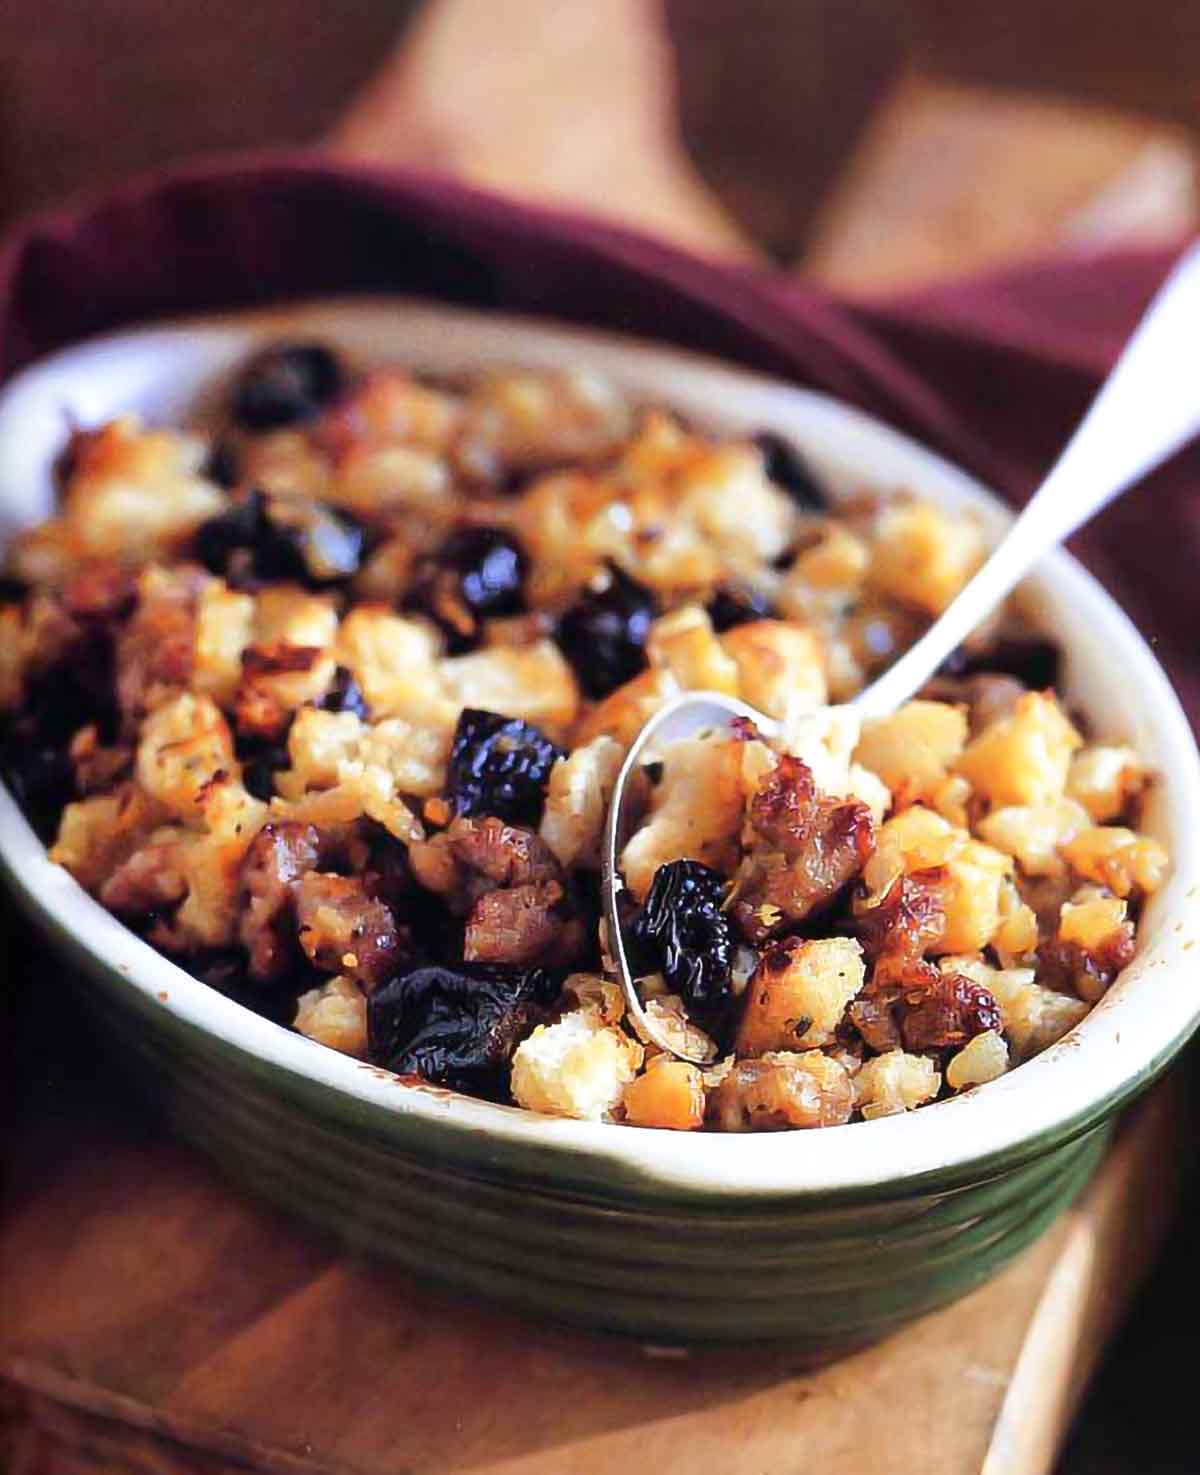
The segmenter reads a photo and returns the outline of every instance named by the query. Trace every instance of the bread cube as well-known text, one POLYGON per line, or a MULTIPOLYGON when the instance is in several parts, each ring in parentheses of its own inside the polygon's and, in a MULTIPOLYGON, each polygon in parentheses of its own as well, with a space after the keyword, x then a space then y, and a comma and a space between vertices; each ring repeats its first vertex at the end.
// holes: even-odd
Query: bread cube
POLYGON ((556 1024, 538 1026, 518 1047, 512 1059, 511 1090, 517 1103, 533 1111, 584 1119, 601 1119, 620 1103, 625 1089, 643 1062, 643 1048, 617 1027, 606 1025, 593 1011, 577 1011, 565 1015, 556 1024))
POLYGON ((739 674, 736 662, 724 649, 714 630, 708 613, 699 605, 686 605, 654 620, 646 642, 646 654, 651 666, 669 670, 683 689, 720 691, 735 696, 739 688, 739 674))
POLYGON ((1090 744, 1072 757, 1067 780, 1067 795, 1082 805, 1095 823, 1101 823, 1118 818, 1124 813, 1132 799, 1144 788, 1147 778, 1145 767, 1129 745, 1090 744))
POLYGON ((749 983, 734 1049, 739 1056, 758 1056, 773 1051, 811 1049, 830 1042, 848 1004, 861 991, 866 977, 861 944, 850 938, 804 940, 792 937, 766 948, 749 983))
POLYGON ((891 792, 897 808, 919 801, 929 801, 946 779, 947 771, 966 745, 968 727, 965 709, 940 702, 913 700, 887 716, 866 720, 854 756, 856 761, 877 775, 891 792))
POLYGON ((556 740, 563 738, 579 712, 581 697, 573 672, 556 643, 544 639, 531 645, 489 647, 439 662, 440 684, 456 708, 471 707, 498 712, 535 724, 556 740))
POLYGON ((555 762, 550 773, 540 833, 565 869, 575 865, 598 866, 600 842, 610 800, 623 757, 621 746, 612 738, 602 735, 555 762))
POLYGON ((1072 754, 1080 747, 1083 741, 1051 693, 1027 692, 1019 698, 1012 713, 989 724, 969 745, 956 762, 956 768, 993 807, 1016 806, 1045 806, 1057 802, 1064 794, 1072 754))
POLYGON ((1063 855, 1074 872, 1081 877, 1106 887, 1120 897, 1127 897, 1136 891, 1147 894, 1156 891, 1165 879, 1169 858, 1163 846, 1155 840, 1122 827, 1096 826, 1082 831, 1063 847, 1063 855))
POLYGON ((850 1075, 838 1061, 816 1049, 803 1052, 774 1052, 756 1059, 736 1060, 710 1092, 709 1108, 720 1130, 733 1132, 827 1127, 847 1123, 854 1108, 854 1093, 850 1075))
POLYGON ((951 513, 927 503, 912 502, 887 507, 878 520, 869 570, 869 583, 877 590, 936 617, 947 607, 982 562, 986 551, 983 537, 975 521, 966 515, 951 513))
POLYGON ((662 776, 652 795, 648 819, 627 843, 620 858, 626 884, 639 900, 645 899, 658 867, 676 859, 692 859, 727 873, 733 869, 737 856, 737 837, 743 814, 740 744, 717 735, 684 739, 671 744, 664 750, 662 776))
POLYGON ((816 711, 827 703, 828 695, 822 646, 818 635, 809 626, 782 620, 757 620, 735 627, 720 636, 720 642, 727 655, 736 663, 739 696, 768 715, 781 719, 792 713, 816 711))
POLYGON ((623 1098, 624 1120, 631 1125, 676 1130, 696 1130, 703 1124, 705 1109, 705 1092, 700 1070, 692 1064, 659 1055, 649 1062, 644 1072, 626 1086, 623 1098))
POLYGON ((984 841, 1016 859, 1025 875, 1040 876, 1062 875, 1067 866, 1060 852, 1062 847, 1091 824, 1087 810, 1073 798, 1063 798, 1052 803, 1035 806, 1006 806, 995 810, 978 823, 978 833, 984 841))
POLYGON ((936 1096, 941 1086, 941 1077, 932 1060, 924 1056, 910 1054, 900 1049, 894 1049, 865 1061, 851 1080, 855 1103, 864 1118, 868 1120, 913 1110, 936 1096))
POLYGON ((299 1033, 321 1044, 359 1059, 365 1058, 367 1051, 367 1006, 365 997, 353 979, 338 975, 320 987, 303 993, 298 998, 294 1026, 299 1033))
POLYGON ((946 1067, 946 1080, 951 1089, 959 1091, 994 1080, 1008 1070, 1008 1048, 1001 1034, 992 1029, 978 1034, 951 1058, 946 1067))

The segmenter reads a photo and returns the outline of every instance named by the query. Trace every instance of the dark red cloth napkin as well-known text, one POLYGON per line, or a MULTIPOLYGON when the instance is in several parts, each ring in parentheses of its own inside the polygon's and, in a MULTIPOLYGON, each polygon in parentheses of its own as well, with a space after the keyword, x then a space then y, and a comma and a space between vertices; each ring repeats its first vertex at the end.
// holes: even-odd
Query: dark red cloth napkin
MULTIPOLYGON (((0 253, 0 378, 73 339, 148 318, 331 293, 394 291, 547 316, 670 341, 835 393, 919 437, 1020 502, 1064 441, 1170 263, 1170 252, 1074 253, 985 278, 864 306, 769 274, 713 264, 596 220, 527 207, 438 178, 291 156, 196 167, 139 180, 105 198, 38 219, 17 233, 0 253)), ((1195 722, 1200 720, 1200 456, 1194 448, 1101 517, 1074 545, 1157 647, 1195 722)))

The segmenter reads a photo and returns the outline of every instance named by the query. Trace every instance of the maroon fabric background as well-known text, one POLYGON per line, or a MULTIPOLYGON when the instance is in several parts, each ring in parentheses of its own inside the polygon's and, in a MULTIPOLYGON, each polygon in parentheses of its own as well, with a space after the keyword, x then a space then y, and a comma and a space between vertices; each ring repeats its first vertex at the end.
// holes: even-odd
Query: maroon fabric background
MULTIPOLYGON (((133 182, 115 194, 32 221, 0 250, 0 377, 78 337, 157 316, 350 291, 397 291, 548 316, 676 342, 840 395, 925 440, 1018 502, 1028 494, 1082 413, 1103 374, 1169 265, 1172 253, 1075 254, 982 279, 869 305, 849 303, 784 279, 705 262, 630 232, 589 219, 526 207, 434 177, 332 164, 316 157, 294 156, 204 166, 133 182)), ((1194 719, 1200 721, 1200 458, 1193 447, 1142 488, 1110 509, 1073 544, 1154 642, 1194 719)))

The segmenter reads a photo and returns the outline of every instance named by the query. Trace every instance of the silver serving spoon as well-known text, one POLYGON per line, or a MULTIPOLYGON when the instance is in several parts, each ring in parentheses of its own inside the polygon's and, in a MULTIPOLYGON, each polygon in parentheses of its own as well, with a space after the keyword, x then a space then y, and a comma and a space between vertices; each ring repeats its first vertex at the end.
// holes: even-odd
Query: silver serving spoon
MULTIPOLYGON (((1200 243, 1185 251, 1159 290, 1090 409, 1037 492, 980 569, 924 635, 851 704, 865 717, 892 712, 924 685, 949 655, 1014 588, 1027 571, 1043 556, 1200 431, 1200 395, 1195 386, 1194 361, 1200 326, 1200 243)), ((622 935, 617 903, 624 888, 617 861, 627 835, 627 797, 632 776, 669 742, 708 730, 730 729, 735 718, 749 718, 768 740, 778 735, 779 723, 748 705, 718 692, 686 692, 655 713, 642 728, 619 770, 605 826, 602 855, 602 897, 609 953, 616 967, 630 1013, 643 1037, 675 1057, 702 1065, 706 1061, 673 1045, 645 1010, 636 989, 622 935)))

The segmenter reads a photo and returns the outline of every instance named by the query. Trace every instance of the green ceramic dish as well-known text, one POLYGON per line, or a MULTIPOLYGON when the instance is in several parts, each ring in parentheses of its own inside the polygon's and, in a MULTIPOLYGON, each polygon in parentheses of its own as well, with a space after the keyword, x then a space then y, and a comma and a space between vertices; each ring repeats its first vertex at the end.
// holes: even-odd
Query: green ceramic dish
MULTIPOLYGON (((978 1285, 1039 1234, 1090 1177, 1120 1107, 1160 1073, 1200 1020, 1195 944, 1200 931, 1200 767, 1187 721, 1147 646, 1097 583, 1061 553, 1029 585, 1035 616, 1065 646, 1068 692, 1102 731, 1131 740, 1159 772, 1146 824, 1172 851, 1172 877, 1145 913, 1138 956, 1103 1001, 1064 1042, 994 1083, 911 1115, 813 1132, 743 1137, 681 1134, 553 1119, 412 1085, 315 1045, 248 1012, 176 968, 98 906, 45 853, 6 792, 0 791, 0 858, 16 893, 88 975, 96 1017, 174 1127, 256 1191, 354 1244, 437 1280, 539 1314, 661 1343, 783 1338, 819 1354, 867 1340, 978 1285)), ((134 332, 69 349, 12 382, 0 403, 0 529, 43 517, 51 499, 48 471, 67 411, 85 423, 129 407, 165 421, 200 413, 218 380, 260 339, 296 333, 325 338, 364 358, 401 358, 442 373, 489 362, 588 363, 632 388, 724 429, 772 427, 797 439, 833 488, 909 486, 938 501, 975 504, 999 526, 1004 513, 965 475, 889 429, 834 401, 669 350, 423 304, 355 300, 134 332)))

